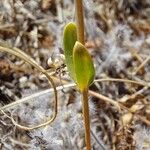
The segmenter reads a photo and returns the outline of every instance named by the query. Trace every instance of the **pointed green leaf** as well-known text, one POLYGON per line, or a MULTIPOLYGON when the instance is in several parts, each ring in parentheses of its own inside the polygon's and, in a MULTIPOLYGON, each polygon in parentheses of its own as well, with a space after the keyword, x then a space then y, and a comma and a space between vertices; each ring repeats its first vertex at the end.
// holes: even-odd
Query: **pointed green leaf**
POLYGON ((91 83, 93 82, 95 74, 95 71, 92 59, 88 51, 85 46, 81 44, 81 43, 77 41, 75 44, 73 51, 73 59, 75 74, 77 84, 80 90, 82 91, 88 88, 91 83))
POLYGON ((63 40, 64 48, 65 60, 70 76, 75 80, 74 70, 73 61, 73 48, 75 44, 75 43, 77 40, 77 28, 75 23, 70 22, 70 23, 67 24, 64 29, 63 40))

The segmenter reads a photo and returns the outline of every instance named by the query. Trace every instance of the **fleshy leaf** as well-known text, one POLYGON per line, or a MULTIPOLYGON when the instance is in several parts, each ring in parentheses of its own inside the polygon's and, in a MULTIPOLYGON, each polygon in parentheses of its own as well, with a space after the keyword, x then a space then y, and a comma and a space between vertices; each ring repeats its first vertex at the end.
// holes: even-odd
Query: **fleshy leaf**
POLYGON ((85 46, 81 44, 81 43, 77 41, 75 44, 73 51, 73 58, 74 68, 76 80, 76 82, 80 90, 81 91, 82 91, 88 88, 93 81, 94 80, 95 72, 95 71, 92 59, 88 51, 85 46))
POLYGON ((73 23, 71 22, 67 24, 64 29, 63 40, 64 48, 65 60, 70 76, 75 80, 74 70, 73 59, 73 48, 75 44, 75 43, 77 40, 77 28, 75 23, 73 23))

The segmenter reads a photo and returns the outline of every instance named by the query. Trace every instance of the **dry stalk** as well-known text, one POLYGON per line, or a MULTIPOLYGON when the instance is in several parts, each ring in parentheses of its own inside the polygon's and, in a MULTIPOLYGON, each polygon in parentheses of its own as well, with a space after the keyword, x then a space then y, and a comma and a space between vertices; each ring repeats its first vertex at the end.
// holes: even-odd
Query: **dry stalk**
POLYGON ((89 91, 89 95, 90 94, 95 97, 100 98, 98 99, 102 100, 106 102, 109 102, 110 104, 114 104, 115 107, 116 105, 119 111, 120 109, 120 108, 125 110, 128 111, 128 112, 133 114, 136 118, 140 120, 146 124, 150 126, 150 121, 143 116, 140 115, 132 112, 131 110, 122 104, 116 101, 105 96, 100 94, 93 91, 89 91), (114 103, 115 102, 117 103, 114 103))
MULTIPOLYGON (((49 89, 36 93, 21 99, 11 103, 0 108, 0 111, 3 110, 11 109, 16 106, 21 104, 22 103, 28 102, 30 100, 43 95, 49 93, 54 92, 54 89, 52 88, 50 89, 49 89)), ((110 78, 106 78, 108 79, 98 79, 93 82, 120 82, 129 83, 133 83, 133 84, 142 86, 147 87, 148 87, 149 89, 150 85, 147 84, 147 83, 130 80, 124 79, 110 78)), ((64 84, 66 85, 56 87, 56 90, 59 91, 63 89, 70 88, 70 87, 74 87, 76 85, 73 83, 69 83, 71 84, 64 84)), ((112 103, 113 106, 114 102, 108 100, 109 103, 112 103)), ((62 80, 66 83, 68 81, 62 80)), ((60 79, 55 78, 58 80, 60 79)))
POLYGON ((130 46, 127 46, 127 47, 133 56, 134 57, 141 63, 143 62, 143 60, 139 54, 138 54, 136 49, 130 46))
POLYGON ((139 71, 140 70, 143 68, 146 63, 148 63, 149 59, 150 61, 150 56, 148 56, 138 67, 134 72, 133 75, 136 75, 139 71))

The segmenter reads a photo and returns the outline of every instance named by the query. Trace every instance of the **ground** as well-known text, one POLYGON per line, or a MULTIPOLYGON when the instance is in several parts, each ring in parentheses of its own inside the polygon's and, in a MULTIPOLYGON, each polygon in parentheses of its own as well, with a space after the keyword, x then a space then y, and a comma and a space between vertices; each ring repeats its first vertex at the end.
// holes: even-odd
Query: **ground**
MULTIPOLYGON (((61 1, 59 0, 4 0, 0 2, 0 46, 13 48, 16 47, 20 49, 35 60, 35 61, 49 72, 57 87, 58 101, 58 114, 53 123, 45 127, 28 131, 16 127, 12 121, 12 117, 20 124, 26 126, 31 126, 39 124, 49 118, 52 114, 54 110, 54 95, 52 86, 50 86, 46 78, 36 69, 13 55, 7 53, 0 50, 0 149, 5 150, 65 150, 81 150, 85 149, 84 134, 81 99, 80 93, 69 76, 65 64, 63 57, 63 48, 62 41, 63 29, 66 23, 70 21, 75 21, 75 14, 74 1, 68 0, 61 1), (10 103, 15 105, 10 107, 10 103)), ((90 87, 89 96, 91 123, 91 128, 92 146, 94 150, 150 150, 150 53, 150 4, 149 0, 140 1, 138 0, 84 0, 86 46, 90 53, 94 62, 96 72, 95 81, 90 87)))

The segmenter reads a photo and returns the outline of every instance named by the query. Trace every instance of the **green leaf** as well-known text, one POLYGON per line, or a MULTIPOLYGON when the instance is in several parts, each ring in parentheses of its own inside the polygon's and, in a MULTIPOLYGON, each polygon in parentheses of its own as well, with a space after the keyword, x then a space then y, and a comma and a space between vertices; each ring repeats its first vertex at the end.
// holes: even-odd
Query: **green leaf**
POLYGON ((75 80, 74 70, 73 59, 73 48, 75 44, 75 43, 77 40, 77 28, 75 23, 70 22, 70 23, 67 24, 64 29, 63 39, 64 51, 65 56, 65 60, 70 76, 75 80))
POLYGON ((81 44, 81 43, 77 41, 75 44, 73 51, 73 59, 75 75, 77 84, 81 92, 88 88, 93 81, 94 80, 95 72, 95 71, 92 59, 88 51, 85 46, 81 44))

